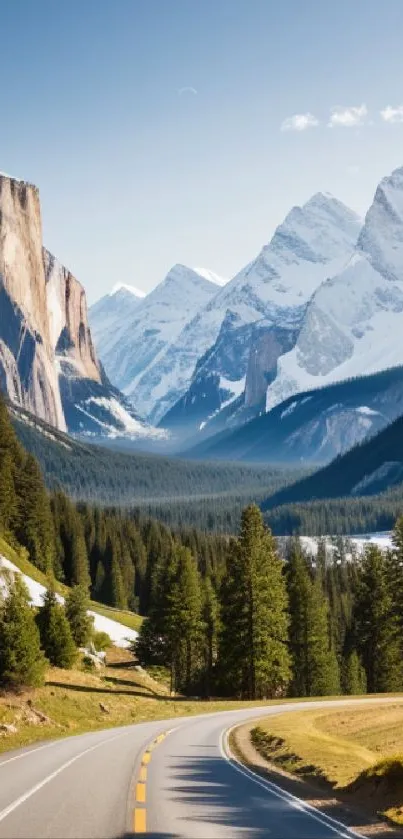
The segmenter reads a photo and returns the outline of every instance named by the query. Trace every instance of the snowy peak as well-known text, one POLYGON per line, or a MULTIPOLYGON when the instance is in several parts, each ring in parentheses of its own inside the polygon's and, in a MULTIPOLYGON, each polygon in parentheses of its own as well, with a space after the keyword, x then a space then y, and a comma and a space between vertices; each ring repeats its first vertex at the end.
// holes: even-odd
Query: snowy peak
POLYGON ((276 379, 268 388, 266 406, 268 410, 294 394, 353 378, 395 367, 403 364, 403 340, 400 327, 403 309, 403 167, 382 180, 377 189, 356 246, 347 264, 320 285, 312 296, 305 313, 297 342, 294 348, 279 359, 276 379))
POLYGON ((296 206, 289 212, 284 221, 277 229, 267 249, 287 262, 301 259, 310 262, 324 262, 340 254, 340 248, 350 248, 355 245, 360 231, 362 222, 358 216, 346 206, 328 193, 316 193, 302 207, 296 206))
POLYGON ((165 289, 174 294, 179 293, 191 294, 195 288, 212 292, 213 293, 217 291, 217 283, 209 277, 210 272, 204 270, 200 271, 193 269, 182 264, 176 264, 170 270, 163 281, 153 290, 149 296, 154 295, 160 295, 165 289))
POLYGON ((198 267, 191 269, 201 276, 218 286, 225 286, 228 280, 223 278, 210 270, 198 267))
POLYGON ((358 248, 371 263, 374 269, 390 280, 403 280, 403 167, 394 170, 391 175, 382 179, 376 191, 374 200, 365 218, 365 223, 358 242, 358 248))
POLYGON ((129 294, 140 300, 146 297, 146 292, 135 287, 134 286, 122 283, 116 283, 112 289, 109 293, 108 297, 113 297, 121 293, 121 292, 129 294))

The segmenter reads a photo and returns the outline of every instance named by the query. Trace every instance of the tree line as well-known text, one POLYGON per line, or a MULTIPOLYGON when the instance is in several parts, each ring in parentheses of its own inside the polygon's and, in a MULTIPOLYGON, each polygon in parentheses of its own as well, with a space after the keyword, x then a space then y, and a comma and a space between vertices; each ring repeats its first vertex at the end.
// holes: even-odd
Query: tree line
POLYGON ((252 699, 272 698, 279 696, 313 696, 385 692, 403 690, 403 517, 396 522, 393 549, 384 553, 375 545, 370 545, 362 555, 347 554, 344 540, 336 540, 330 550, 325 540, 319 541, 317 554, 311 557, 303 549, 297 536, 288 540, 284 559, 279 556, 272 534, 265 525, 259 508, 252 504, 244 510, 239 535, 229 542, 225 566, 218 580, 200 572, 190 550, 175 544, 165 557, 160 556, 153 569, 149 617, 143 625, 135 650, 142 665, 159 664, 169 668, 172 690, 201 695, 224 695, 252 699))

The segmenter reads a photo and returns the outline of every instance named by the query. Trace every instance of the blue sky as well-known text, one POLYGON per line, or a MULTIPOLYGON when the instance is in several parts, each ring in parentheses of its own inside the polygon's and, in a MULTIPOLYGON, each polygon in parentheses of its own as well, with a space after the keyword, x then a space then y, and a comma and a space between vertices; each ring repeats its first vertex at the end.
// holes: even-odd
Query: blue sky
POLYGON ((302 203, 318 190, 330 191, 363 214, 381 177, 403 163, 403 3, 399 0, 145 0, 0 0, 2 81, 1 96, 0 170, 36 183, 41 191, 45 243, 83 282, 91 302, 121 281, 149 290, 159 282, 175 262, 205 267, 229 278, 255 255, 293 204, 302 203))

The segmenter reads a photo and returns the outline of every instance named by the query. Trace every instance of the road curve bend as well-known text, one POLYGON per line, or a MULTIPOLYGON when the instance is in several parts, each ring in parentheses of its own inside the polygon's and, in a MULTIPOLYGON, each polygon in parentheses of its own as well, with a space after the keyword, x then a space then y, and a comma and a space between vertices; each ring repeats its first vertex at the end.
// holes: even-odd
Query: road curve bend
MULTIPOLYGON (((113 839, 146 836, 156 839, 222 839, 328 839, 336 837, 351 839, 359 835, 338 821, 333 820, 241 766, 229 757, 225 749, 226 732, 230 727, 261 716, 301 710, 306 703, 290 703, 286 705, 248 709, 139 724, 80 735, 0 755, 0 839, 113 839)), ((368 699, 326 702, 326 707, 380 701, 368 699)), ((321 707, 324 703, 309 703, 310 708, 321 707)))

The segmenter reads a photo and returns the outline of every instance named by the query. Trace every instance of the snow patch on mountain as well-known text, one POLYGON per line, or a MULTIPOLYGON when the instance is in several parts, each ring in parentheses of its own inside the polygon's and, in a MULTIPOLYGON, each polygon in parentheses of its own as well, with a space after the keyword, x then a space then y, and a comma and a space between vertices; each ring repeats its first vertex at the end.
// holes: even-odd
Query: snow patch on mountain
MULTIPOLYGON (((205 276, 211 272, 197 272, 179 263, 171 269, 165 279, 130 311, 120 311, 120 321, 112 326, 105 321, 94 328, 99 353, 109 377, 133 402, 142 415, 154 421, 158 418, 153 409, 169 390, 176 387, 176 379, 172 372, 168 354, 171 346, 186 325, 217 291, 217 284, 205 276)), ((92 311, 92 324, 97 314, 92 311)))
POLYGON ((344 269, 322 283, 313 295, 305 314, 296 346, 279 359, 277 377, 267 390, 266 410, 269 410, 293 394, 400 365, 403 361, 403 332, 400 326, 403 312, 403 169, 398 169, 382 181, 376 192, 373 204, 368 212, 354 253, 344 269))
MULTIPOLYGON (((332 196, 318 192, 302 207, 294 207, 276 230, 272 239, 250 263, 216 294, 185 328, 171 348, 170 369, 175 373, 176 393, 186 401, 189 385, 193 394, 197 381, 202 393, 206 376, 223 376, 238 381, 246 375, 254 325, 267 329, 297 330, 302 322, 309 299, 323 280, 344 268, 356 243, 361 227, 361 222, 357 215, 332 196), (189 383, 189 373, 193 367, 194 373, 189 383)), ((211 405, 206 403, 201 409, 205 416, 197 415, 198 424, 211 413, 211 405)), ((169 414, 160 424, 173 422, 173 414, 169 414)), ((180 412, 182 422, 187 409, 182 402, 180 412)), ((278 355, 283 349, 278 341, 278 355)))

